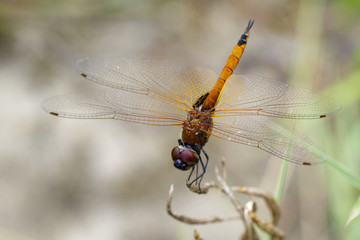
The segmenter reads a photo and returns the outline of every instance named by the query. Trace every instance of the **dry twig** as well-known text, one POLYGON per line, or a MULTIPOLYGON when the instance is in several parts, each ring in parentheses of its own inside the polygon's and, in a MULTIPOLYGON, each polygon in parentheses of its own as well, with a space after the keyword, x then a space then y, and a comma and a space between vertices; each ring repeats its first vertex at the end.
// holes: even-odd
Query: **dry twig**
MULTIPOLYGON (((205 224, 221 222, 240 219, 244 226, 245 230, 241 238, 243 240, 254 240, 258 239, 257 233, 255 230, 254 226, 258 227, 262 230, 267 233, 274 239, 283 239, 285 235, 283 231, 276 226, 280 217, 280 209, 278 205, 270 194, 260 189, 249 187, 228 186, 226 180, 227 176, 226 171, 225 161, 222 159, 222 175, 220 175, 218 168, 215 168, 216 177, 219 184, 212 182, 206 183, 202 186, 195 185, 188 188, 193 192, 201 194, 206 194, 210 189, 214 188, 219 190, 225 194, 229 198, 238 214, 237 216, 229 217, 219 217, 197 218, 187 217, 187 216, 174 213, 171 208, 171 204, 173 196, 174 189, 173 185, 170 186, 169 195, 167 203, 167 210, 168 214, 179 221, 189 224, 205 224), (257 206, 255 201, 249 201, 243 207, 238 201, 234 195, 234 192, 236 192, 248 195, 252 197, 263 198, 267 206, 271 213, 272 221, 270 222, 260 219, 256 214, 257 206)), ((201 239, 196 229, 194 233, 194 238, 199 240, 201 239)))
POLYGON ((171 206, 173 195, 174 188, 172 184, 170 187, 168 200, 167 203, 167 210, 168 214, 177 220, 188 224, 206 224, 220 222, 235 220, 237 220, 240 218, 236 216, 234 217, 225 217, 227 218, 215 217, 203 218, 201 219, 189 217, 183 215, 177 214, 172 211, 171 206))

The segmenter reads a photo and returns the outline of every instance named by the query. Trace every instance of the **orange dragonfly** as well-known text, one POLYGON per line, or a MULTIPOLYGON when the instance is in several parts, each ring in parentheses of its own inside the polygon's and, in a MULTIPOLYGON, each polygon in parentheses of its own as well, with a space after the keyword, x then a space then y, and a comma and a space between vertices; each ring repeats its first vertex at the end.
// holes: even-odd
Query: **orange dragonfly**
POLYGON ((87 58, 79 60, 76 65, 77 71, 87 79, 106 86, 106 88, 81 92, 50 98, 43 102, 42 106, 45 111, 55 116, 78 119, 113 119, 158 126, 182 126, 182 134, 177 146, 173 148, 171 154, 175 167, 182 170, 191 170, 187 182, 188 188, 194 183, 199 186, 206 169, 209 158, 203 148, 211 136, 255 147, 288 161, 303 165, 312 165, 326 161, 326 155, 304 135, 291 129, 276 118, 304 119, 324 118, 333 114, 340 110, 341 106, 337 101, 314 92, 308 89, 289 85, 285 83, 254 75, 232 75, 244 51, 254 21, 250 20, 248 25, 229 57, 219 77, 211 70, 191 65, 144 59, 138 59, 118 57, 96 58, 87 58), (201 159, 201 152, 206 156, 206 162, 201 159), (195 167, 196 176, 192 178, 195 167))

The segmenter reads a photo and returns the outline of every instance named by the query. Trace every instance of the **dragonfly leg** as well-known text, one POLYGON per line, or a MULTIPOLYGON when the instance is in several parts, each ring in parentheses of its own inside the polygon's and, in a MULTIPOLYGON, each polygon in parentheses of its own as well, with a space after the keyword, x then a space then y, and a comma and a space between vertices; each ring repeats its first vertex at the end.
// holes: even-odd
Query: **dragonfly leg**
MULTIPOLYGON (((207 163, 209 159, 207 152, 206 154, 205 150, 202 150, 202 151, 207 159, 207 163)), ((207 168, 207 164, 206 162, 206 166, 207 168)))
POLYGON ((209 158, 207 154, 203 149, 202 151, 204 154, 206 158, 206 161, 204 165, 204 163, 201 157, 200 156, 200 161, 202 168, 203 171, 199 177, 199 181, 198 185, 200 186, 200 184, 204 175, 205 175, 207 169, 208 161, 209 163, 209 158))
MULTIPOLYGON (((200 186, 202 179, 206 172, 207 167, 209 160, 208 154, 203 150, 202 151, 206 158, 205 164, 201 157, 199 153, 199 157, 200 159, 199 161, 201 165, 202 169, 202 171, 200 175, 198 172, 199 167, 197 163, 197 165, 193 167, 190 173, 188 178, 188 182, 190 182, 190 180, 191 177, 196 167, 196 175, 195 179, 191 181, 192 182, 187 184, 187 187, 189 187, 193 184, 195 183, 199 187, 200 193, 201 191, 200 186)), ((200 153, 202 152, 198 149, 200 153)))
MULTIPOLYGON (((192 175, 196 166, 193 166, 191 169, 191 171, 188 177, 187 182, 189 182, 192 175)), ((192 185, 193 182, 190 183, 192 184, 188 184, 188 187, 192 185)))

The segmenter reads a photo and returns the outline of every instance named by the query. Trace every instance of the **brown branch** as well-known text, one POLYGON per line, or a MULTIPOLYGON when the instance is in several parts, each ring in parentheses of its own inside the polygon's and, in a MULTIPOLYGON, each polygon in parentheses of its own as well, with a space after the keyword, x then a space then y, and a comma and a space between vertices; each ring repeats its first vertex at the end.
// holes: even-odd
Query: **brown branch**
POLYGON ((195 218, 191 218, 183 215, 177 214, 172 211, 171 206, 173 195, 174 188, 172 184, 170 187, 168 200, 167 201, 167 213, 171 216, 179 221, 189 224, 206 224, 220 222, 237 220, 240 218, 236 216, 232 217, 227 217, 223 218, 219 217, 210 217, 201 219, 195 218))
MULTIPOLYGON (((230 188, 224 180, 220 175, 219 172, 219 170, 216 166, 215 168, 215 172, 217 179, 220 184, 220 187, 223 193, 224 192, 226 194, 231 201, 239 215, 244 225, 245 230, 250 239, 253 239, 252 235, 251 226, 252 225, 249 225, 244 216, 244 208, 239 204, 230 188)), ((224 176, 225 163, 226 162, 222 161, 223 175, 224 176)))
MULTIPOLYGON (((228 186, 226 179, 227 179, 227 175, 225 161, 221 160, 222 172, 221 176, 219 169, 215 166, 215 172, 217 180, 219 184, 212 182, 206 183, 202 186, 194 184, 189 187, 190 190, 199 194, 206 194, 209 190, 213 188, 218 190, 225 194, 229 198, 238 214, 238 216, 221 218, 222 217, 193 218, 174 213, 171 208, 174 189, 173 185, 171 185, 167 202, 167 210, 168 214, 179 221, 189 224, 204 224, 221 222, 240 219, 244 226, 245 231, 242 235, 241 240, 258 240, 257 232, 255 231, 254 224, 262 230, 270 235, 274 239, 283 239, 285 235, 283 231, 276 226, 280 217, 280 209, 270 193, 257 188, 249 187, 228 186), (256 215, 256 202, 252 200, 246 203, 243 207, 234 196, 234 192, 236 192, 248 195, 252 197, 263 198, 267 206, 271 213, 272 221, 268 222, 261 219, 256 215)), ((202 240, 195 229, 194 236, 195 240, 202 240)))
POLYGON ((240 193, 244 193, 249 195, 258 197, 263 198, 265 202, 270 210, 272 215, 272 222, 276 225, 278 222, 280 218, 280 209, 278 205, 270 193, 267 192, 257 188, 251 187, 241 187, 235 186, 230 188, 232 189, 232 190, 240 193))

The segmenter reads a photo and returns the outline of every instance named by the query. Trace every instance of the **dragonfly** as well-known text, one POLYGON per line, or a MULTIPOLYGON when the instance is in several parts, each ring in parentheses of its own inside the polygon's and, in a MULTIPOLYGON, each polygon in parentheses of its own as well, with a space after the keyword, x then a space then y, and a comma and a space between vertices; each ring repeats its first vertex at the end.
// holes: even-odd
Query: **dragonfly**
POLYGON ((171 151, 173 165, 180 170, 191 170, 187 180, 187 186, 200 185, 207 168, 209 157, 204 148, 210 136, 258 148, 280 158, 297 164, 309 166, 324 162, 327 158, 325 153, 312 142, 309 138, 278 120, 279 118, 296 119, 308 119, 325 118, 339 111, 342 105, 335 100, 305 88, 289 85, 282 82, 252 74, 238 75, 232 74, 244 52, 254 20, 250 20, 244 32, 232 51, 219 77, 213 70, 188 64, 157 60, 117 57, 84 58, 77 61, 76 68, 82 77, 105 86, 100 88, 49 98, 42 103, 42 108, 50 114, 59 117, 78 119, 112 119, 157 126, 175 126, 183 128, 177 145, 171 151))

